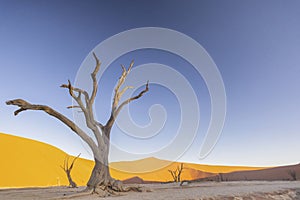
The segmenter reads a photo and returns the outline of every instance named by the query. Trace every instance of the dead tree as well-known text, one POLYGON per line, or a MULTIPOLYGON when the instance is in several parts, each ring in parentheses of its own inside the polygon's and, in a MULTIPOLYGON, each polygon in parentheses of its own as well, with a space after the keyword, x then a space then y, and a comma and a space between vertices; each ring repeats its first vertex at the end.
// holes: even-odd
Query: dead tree
POLYGON ((69 157, 67 154, 64 160, 64 162, 63 166, 60 166, 65 172, 67 176, 69 183, 69 187, 76 188, 77 186, 77 185, 72 179, 71 174, 72 168, 73 170, 74 163, 79 157, 81 154, 78 155, 78 156, 74 158, 70 166, 69 165, 69 157))
POLYGON ((289 170, 288 173, 291 177, 293 181, 296 181, 297 179, 296 171, 294 170, 289 170))
POLYGON ((174 170, 168 170, 170 173, 172 177, 174 182, 177 182, 177 168, 176 170, 172 171, 174 170))
POLYGON ((183 167, 183 163, 181 163, 180 166, 177 167, 178 174, 177 177, 177 182, 180 182, 181 180, 181 175, 184 168, 183 167))
POLYGON ((90 177, 88 181, 86 191, 88 192, 97 193, 101 196, 106 196, 110 194, 114 194, 116 192, 125 192, 131 190, 139 192, 140 188, 132 187, 123 188, 121 182, 116 180, 111 177, 108 165, 108 159, 110 143, 111 129, 118 115, 124 106, 131 102, 140 98, 149 90, 147 81, 144 89, 137 95, 127 99, 120 103, 121 96, 131 87, 128 86, 121 88, 125 81, 133 66, 133 60, 127 70, 122 64, 122 73, 114 90, 114 96, 112 104, 111 113, 109 119, 103 124, 95 120, 93 109, 93 105, 95 100, 98 89, 97 75, 101 64, 94 52, 93 54, 96 64, 94 70, 91 74, 91 76, 93 87, 91 94, 83 89, 75 87, 71 84, 70 80, 68 80, 68 84, 61 85, 62 88, 66 88, 68 91, 70 96, 74 99, 77 105, 66 107, 70 109, 78 109, 84 114, 86 125, 93 133, 95 137, 95 140, 90 136, 71 120, 62 114, 50 107, 45 105, 32 104, 22 99, 11 100, 6 102, 7 105, 14 105, 20 108, 13 113, 16 115, 23 111, 30 110, 39 110, 43 111, 59 120, 67 126, 79 136, 83 141, 87 143, 93 153, 95 164, 90 177))
POLYGON ((221 183, 222 182, 224 181, 223 174, 224 173, 219 173, 218 175, 218 179, 221 183))
POLYGON ((174 170, 168 170, 170 173, 172 177, 174 182, 181 182, 181 175, 184 168, 183 167, 183 163, 181 163, 180 166, 176 166, 178 167, 174 170))

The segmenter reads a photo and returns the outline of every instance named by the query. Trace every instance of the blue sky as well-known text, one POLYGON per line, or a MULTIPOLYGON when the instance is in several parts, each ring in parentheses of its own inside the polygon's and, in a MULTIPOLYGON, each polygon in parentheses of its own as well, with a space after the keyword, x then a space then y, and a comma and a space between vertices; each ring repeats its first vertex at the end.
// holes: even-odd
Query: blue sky
MULTIPOLYGON (((109 111, 112 89, 121 71, 119 64, 128 65, 133 57, 138 65, 155 62, 172 66, 189 80, 198 97, 201 114, 200 128, 192 146, 180 160, 199 163, 235 165, 270 166, 299 163, 300 139, 300 78, 300 26, 298 22, 300 18, 298 1, 198 1, 138 1, 134 0, 92 1, 8 1, 0 0, 0 81, 1 85, 0 108, 0 131, 49 143, 71 154, 81 153, 86 157, 90 156, 80 139, 59 122, 40 112, 25 112, 16 117, 13 116, 14 107, 5 106, 5 101, 15 98, 23 98, 31 102, 49 105, 71 118, 73 113, 65 108, 72 103, 67 91, 58 87, 69 79, 74 82, 79 68, 86 57, 100 42, 120 32, 134 28, 145 27, 160 27, 172 29, 183 33, 194 39, 206 49, 218 67, 225 85, 227 100, 227 109, 225 125, 220 139, 211 154, 200 161, 197 155, 209 122, 210 112, 209 94, 201 77, 197 76, 191 66, 185 61, 177 56, 157 50, 136 51, 118 58, 104 74, 99 83, 100 89, 96 107, 100 121, 105 121, 109 111)), ((113 141, 133 152, 161 145, 173 136, 180 119, 180 111, 175 97, 165 88, 152 84, 149 93, 129 107, 135 122, 144 125, 149 122, 148 109, 153 104, 162 104, 169 115, 161 138, 147 143, 130 143, 115 126, 113 130, 113 141)), ((140 157, 124 157, 120 155, 112 155, 111 160, 135 159, 140 157)))

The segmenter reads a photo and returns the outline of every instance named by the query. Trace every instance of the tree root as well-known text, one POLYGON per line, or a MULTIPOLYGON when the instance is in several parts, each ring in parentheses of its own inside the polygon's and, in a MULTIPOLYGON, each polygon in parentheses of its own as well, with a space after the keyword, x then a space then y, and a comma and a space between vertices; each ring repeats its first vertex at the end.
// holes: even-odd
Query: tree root
POLYGON ((102 183, 102 184, 95 187, 86 187, 85 189, 74 194, 67 195, 59 199, 71 199, 79 197, 87 196, 92 195, 96 195, 100 197, 115 196, 119 196, 126 192, 152 192, 152 190, 143 186, 138 186, 140 185, 134 186, 135 185, 127 186, 126 186, 121 182, 117 180, 111 178, 110 181, 106 182, 106 184, 102 183))
POLYGON ((101 197, 112 196, 121 195, 121 193, 130 192, 130 191, 137 192, 151 192, 151 190, 145 187, 141 186, 124 186, 123 183, 117 180, 111 178, 110 181, 105 184, 98 185, 97 187, 93 188, 92 187, 93 194, 96 194, 101 197))

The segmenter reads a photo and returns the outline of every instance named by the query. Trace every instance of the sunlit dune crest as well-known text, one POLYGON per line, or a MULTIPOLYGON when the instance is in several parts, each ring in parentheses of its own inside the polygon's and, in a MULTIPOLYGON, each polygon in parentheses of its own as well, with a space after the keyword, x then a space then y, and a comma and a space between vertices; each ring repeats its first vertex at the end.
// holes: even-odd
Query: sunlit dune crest
MULTIPOLYGON (((51 186, 68 185, 68 181, 65 172, 61 169, 60 165, 62 165, 67 154, 61 150, 48 144, 29 139, 24 138, 0 133, 0 155, 1 159, 0 172, 0 187, 21 187, 44 186, 51 186)), ((121 180, 129 179, 133 177, 140 177, 142 180, 163 182, 173 180, 167 169, 175 170, 180 163, 173 162, 152 158, 141 159, 143 160, 110 163, 111 171, 111 175, 115 178, 121 180), (167 166, 154 171, 149 170, 162 165, 167 166), (142 171, 143 169, 146 173, 130 173, 128 172, 142 171)), ((245 170, 253 170, 259 168, 238 167, 214 166, 184 163, 184 170, 182 174, 182 180, 191 180, 210 176, 215 173, 220 173, 245 170)), ((79 158, 75 164, 71 174, 75 182, 79 185, 85 185, 89 177, 94 164, 93 161, 79 158)))

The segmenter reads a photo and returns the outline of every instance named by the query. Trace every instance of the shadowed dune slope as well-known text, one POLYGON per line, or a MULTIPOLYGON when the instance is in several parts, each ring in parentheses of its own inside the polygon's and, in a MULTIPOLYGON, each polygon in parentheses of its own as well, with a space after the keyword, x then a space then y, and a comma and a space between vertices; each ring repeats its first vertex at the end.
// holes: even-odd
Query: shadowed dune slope
MULTIPOLYGON (((48 186, 69 185, 65 174, 59 165, 62 165, 67 154, 59 149, 48 144, 25 138, 0 133, 0 156, 1 160, 0 167, 0 187, 21 187, 44 186, 48 186)), ((110 164, 111 170, 111 175, 115 178, 121 180, 129 179, 133 177, 138 177, 145 181, 164 182, 173 180, 167 169, 175 170, 179 163, 153 158, 147 158, 143 160, 115 162, 110 164)), ((189 180, 202 178, 214 175, 214 173, 223 173, 235 171, 260 169, 261 168, 239 167, 213 166, 185 163, 183 172, 182 173, 182 180, 189 180)), ((75 182, 79 185, 85 185, 91 173, 94 163, 93 161, 79 158, 75 164, 71 174, 75 182)), ((72 160, 74 157, 70 157, 72 160)))
POLYGON ((266 180, 270 181, 281 180, 294 180, 290 173, 294 171, 296 180, 300 180, 300 164, 296 164, 298 165, 293 165, 277 167, 259 170, 247 171, 241 171, 224 174, 223 177, 224 180, 232 181, 249 180, 266 180))

